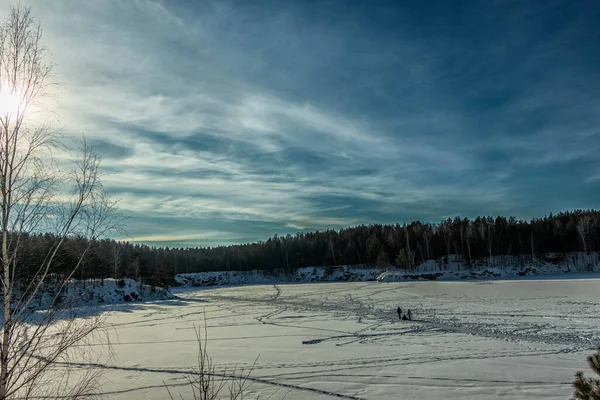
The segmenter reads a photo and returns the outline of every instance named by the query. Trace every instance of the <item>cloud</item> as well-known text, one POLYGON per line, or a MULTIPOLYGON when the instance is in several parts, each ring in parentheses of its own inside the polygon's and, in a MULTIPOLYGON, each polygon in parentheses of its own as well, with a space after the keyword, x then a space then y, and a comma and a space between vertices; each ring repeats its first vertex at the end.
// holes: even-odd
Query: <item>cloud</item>
POLYGON ((217 238, 230 238, 235 234, 231 232, 218 232, 206 232, 189 234, 171 235, 152 235, 136 237, 131 237, 120 239, 122 241, 148 243, 160 242, 158 243, 173 242, 178 243, 182 242, 204 240, 209 239, 214 240, 217 238))
POLYGON ((305 229, 305 227, 292 223, 287 223, 285 226, 288 228, 294 229, 301 230, 305 229))
POLYGON ((131 214, 132 237, 152 243, 218 244, 304 230, 335 228, 362 223, 408 221, 416 219, 435 221, 454 213, 464 215, 506 213, 525 217, 586 203, 599 194, 584 188, 583 183, 598 167, 600 117, 596 111, 600 90, 591 56, 599 26, 590 13, 576 13, 578 5, 512 6, 473 3, 449 13, 442 8, 427 13, 413 5, 378 6, 333 1, 322 5, 270 2, 168 2, 153 0, 79 2, 75 0, 27 1, 42 21, 50 59, 57 64, 59 126, 73 136, 84 134, 104 157, 105 187, 121 199, 120 207, 131 214), (548 195, 558 186, 570 187, 568 194, 548 195))
POLYGON ((595 182, 600 181, 600 171, 597 171, 597 172, 587 177, 589 178, 585 179, 588 181, 586 182, 595 182))

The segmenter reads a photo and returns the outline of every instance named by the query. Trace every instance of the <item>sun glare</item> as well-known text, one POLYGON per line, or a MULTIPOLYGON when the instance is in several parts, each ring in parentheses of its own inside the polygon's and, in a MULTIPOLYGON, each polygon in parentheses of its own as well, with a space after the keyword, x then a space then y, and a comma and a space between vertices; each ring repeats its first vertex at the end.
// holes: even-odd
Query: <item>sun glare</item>
POLYGON ((24 102, 19 90, 13 90, 7 82, 3 82, 0 86, 0 116, 4 117, 7 116, 13 116, 20 112, 24 111, 25 102, 24 102))

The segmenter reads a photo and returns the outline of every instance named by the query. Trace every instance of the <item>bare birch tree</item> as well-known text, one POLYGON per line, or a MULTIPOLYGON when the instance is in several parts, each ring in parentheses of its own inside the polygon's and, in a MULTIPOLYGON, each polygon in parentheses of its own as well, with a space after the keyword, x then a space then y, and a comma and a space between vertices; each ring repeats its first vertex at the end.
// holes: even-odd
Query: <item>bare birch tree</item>
POLYGON ((451 257, 452 235, 452 231, 449 225, 448 224, 444 224, 441 228, 446 246, 446 268, 451 261, 451 257))
POLYGON ((406 250, 408 262, 408 268, 412 270, 414 263, 413 264, 414 259, 414 256, 410 246, 410 234, 409 230, 408 225, 404 225, 405 236, 406 242, 406 250))
POLYGON ((532 226, 532 229, 530 233, 530 240, 531 258, 531 263, 534 264, 535 264, 535 255, 534 236, 534 229, 532 226))
POLYGON ((134 279, 136 282, 138 292, 142 291, 141 290, 142 285, 141 278, 141 267, 139 259, 139 257, 136 257, 131 263, 131 268, 133 273, 134 279))
POLYGON ((0 146, 1 258, 2 320, 0 354, 0 399, 59 398, 89 398, 93 395, 98 376, 93 372, 77 376, 68 368, 68 361, 80 351, 82 342, 99 332, 102 325, 101 318, 79 319, 70 317, 68 308, 72 298, 64 295, 69 288, 69 281, 83 261, 90 245, 82 250, 76 263, 67 271, 57 269, 55 261, 66 239, 75 235, 95 240, 115 226, 114 203, 109 200, 100 182, 98 169, 100 157, 85 144, 71 174, 60 173, 50 156, 59 143, 57 133, 46 124, 36 125, 31 117, 33 109, 40 106, 49 93, 52 66, 44 61, 46 51, 42 41, 42 30, 27 7, 11 7, 7 18, 0 26, 0 146), (28 234, 45 231, 54 233, 55 240, 42 263, 34 267, 32 274, 23 275, 24 266, 20 264, 20 253, 25 251, 22 244, 28 234))
POLYGON ((459 226, 460 248, 460 258, 463 263, 465 258, 464 255, 464 240, 465 230, 462 221, 459 221, 460 225, 459 226))
POLYGON ((583 250, 584 253, 587 254, 589 250, 588 247, 588 238, 591 230, 594 224, 594 221, 590 215, 586 215, 581 217, 578 222, 576 226, 577 231, 579 235, 583 250))
POLYGON ((433 259, 431 252, 431 242, 433 235, 432 227, 428 224, 427 224, 423 226, 422 236, 424 240, 425 247, 426 259, 429 260, 433 259))
POLYGON ((493 242, 495 235, 495 225, 493 221, 493 220, 487 222, 487 246, 490 263, 489 262, 490 266, 495 266, 495 262, 493 258, 493 242))
POLYGON ((474 227, 472 223, 468 222, 467 225, 465 233, 467 244, 468 258, 468 262, 469 268, 473 267, 472 257, 471 246, 471 239, 473 238, 474 234, 474 227))
POLYGON ((585 215, 580 218, 576 226, 577 231, 583 248, 584 267, 586 271, 592 271, 593 267, 590 261, 589 252, 590 250, 588 244, 590 232, 594 225, 594 219, 589 215, 585 215))
POLYGON ((486 243, 488 252, 489 260, 488 265, 493 267, 492 250, 492 241, 493 239, 491 231, 490 233, 491 228, 490 227, 491 223, 485 219, 482 218, 478 226, 482 242, 486 243))
POLYGON ((120 278, 122 273, 121 246, 122 245, 118 242, 114 242, 112 246, 112 250, 111 255, 113 266, 113 277, 116 279, 120 278))

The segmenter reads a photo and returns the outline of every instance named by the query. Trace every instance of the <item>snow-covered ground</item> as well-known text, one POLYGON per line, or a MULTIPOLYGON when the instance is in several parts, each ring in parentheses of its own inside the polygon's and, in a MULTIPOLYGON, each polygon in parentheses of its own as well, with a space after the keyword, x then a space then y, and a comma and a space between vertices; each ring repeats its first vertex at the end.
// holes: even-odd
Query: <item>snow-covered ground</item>
POLYGON ((247 271, 224 271, 189 273, 176 275, 175 279, 178 285, 185 287, 202 287, 255 284, 275 284, 297 282, 303 283, 318 282, 334 282, 338 281, 351 282, 373 281, 386 270, 378 268, 368 268, 360 266, 340 266, 336 267, 310 267, 300 268, 290 272, 257 270, 247 271))
MULTIPOLYGON (((113 279, 82 281, 73 279, 67 283, 62 295, 63 303, 69 306, 77 307, 93 305, 103 305, 145 301, 166 300, 174 298, 171 292, 162 288, 153 288, 130 279, 117 280, 113 279)), ((47 309, 52 303, 56 293, 63 282, 54 285, 49 284, 42 287, 29 305, 29 309, 47 309)))
POLYGON ((197 349, 194 327, 202 326, 205 316, 208 324, 208 350, 219 371, 250 367, 258 355, 249 398, 253 398, 292 399, 465 399, 567 399, 571 392, 570 383, 576 370, 586 368, 585 358, 600 342, 600 279, 580 279, 572 276, 568 279, 547 279, 440 282, 378 282, 266 285, 180 290, 178 299, 152 303, 133 303, 115 306, 108 320, 115 328, 110 330, 114 353, 112 358, 100 361, 107 378, 103 388, 109 399, 168 399, 164 385, 168 385, 175 397, 189 395, 184 376, 196 366, 197 349), (395 310, 399 306, 413 309, 415 321, 399 322, 395 310))

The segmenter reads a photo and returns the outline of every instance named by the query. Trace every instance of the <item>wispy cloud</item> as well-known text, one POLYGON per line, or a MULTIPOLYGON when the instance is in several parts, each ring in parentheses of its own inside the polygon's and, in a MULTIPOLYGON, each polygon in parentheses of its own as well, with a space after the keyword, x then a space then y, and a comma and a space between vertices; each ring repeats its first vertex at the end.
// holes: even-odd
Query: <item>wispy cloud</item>
POLYGON ((588 175, 587 182, 596 182, 600 181, 600 170, 597 171, 597 172, 589 176, 588 175))
POLYGON ((155 243, 153 242, 164 243, 171 242, 178 243, 190 241, 196 241, 222 239, 229 239, 235 236, 234 232, 208 231, 206 232, 189 234, 171 235, 153 235, 134 237, 128 237, 120 239, 123 241, 147 243, 155 243))

